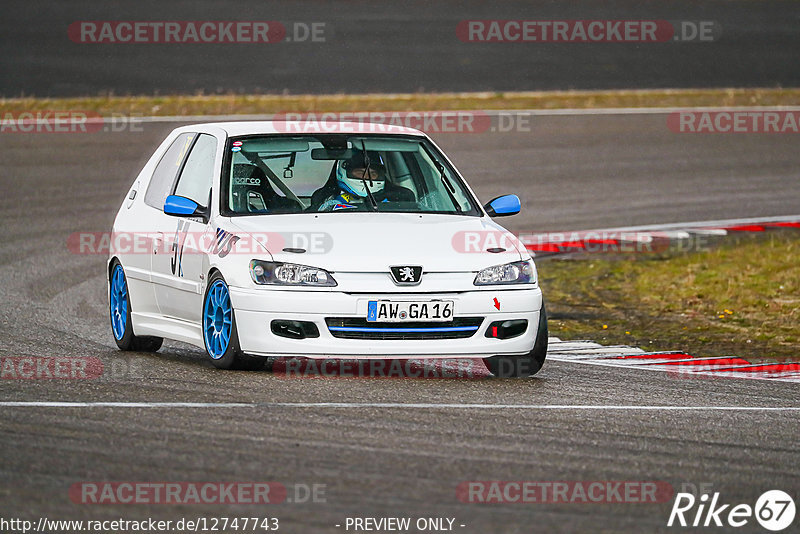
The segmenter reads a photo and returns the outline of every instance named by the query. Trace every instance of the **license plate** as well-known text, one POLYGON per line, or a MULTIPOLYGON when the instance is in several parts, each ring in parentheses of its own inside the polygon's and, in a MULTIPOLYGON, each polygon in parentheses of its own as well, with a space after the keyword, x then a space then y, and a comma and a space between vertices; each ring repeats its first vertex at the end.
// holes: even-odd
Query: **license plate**
POLYGON ((400 301, 379 300, 375 301, 368 301, 367 322, 416 322, 420 321, 431 322, 443 322, 452 321, 454 310, 454 301, 446 300, 424 301, 400 301))

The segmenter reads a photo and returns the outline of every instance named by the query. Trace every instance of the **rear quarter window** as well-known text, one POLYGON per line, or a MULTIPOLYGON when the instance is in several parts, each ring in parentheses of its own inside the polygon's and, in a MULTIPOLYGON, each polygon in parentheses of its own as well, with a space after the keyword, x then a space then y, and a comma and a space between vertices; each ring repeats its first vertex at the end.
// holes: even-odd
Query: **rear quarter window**
POLYGON ((145 194, 144 200, 145 204, 163 211, 164 203, 174 185, 177 173, 194 139, 197 134, 191 133, 185 133, 178 136, 166 151, 159 162, 154 171, 145 194))

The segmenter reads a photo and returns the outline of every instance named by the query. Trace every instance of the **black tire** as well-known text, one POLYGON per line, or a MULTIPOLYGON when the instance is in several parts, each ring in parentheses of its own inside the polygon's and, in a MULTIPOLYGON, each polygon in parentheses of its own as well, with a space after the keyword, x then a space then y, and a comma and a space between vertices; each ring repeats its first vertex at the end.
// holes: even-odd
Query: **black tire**
POLYGON ((546 358, 548 342, 548 330, 545 306, 543 300, 540 312, 537 334, 533 348, 527 355, 519 356, 495 356, 483 359, 486 367, 496 378, 519 378, 532 376, 538 372, 544 364, 546 358))
POLYGON ((124 269, 116 258, 112 263, 110 270, 109 295, 109 316, 112 326, 112 334, 119 349, 126 351, 155 352, 159 350, 163 342, 163 338, 151 336, 136 336, 133 330, 131 314, 131 300, 124 269), (126 296, 125 299, 125 316, 124 325, 121 325, 121 337, 118 337, 118 329, 115 328, 115 312, 112 301, 114 288, 114 276, 118 267, 124 284, 126 296))
POLYGON ((238 336, 235 317, 235 310, 230 306, 231 318, 230 336, 224 351, 219 355, 213 355, 210 349, 209 339, 207 339, 206 316, 207 303, 210 297, 210 290, 220 281, 227 293, 227 285, 221 274, 217 272, 210 278, 203 301, 203 307, 201 314, 203 337, 207 355, 216 368, 230 370, 245 370, 254 371, 263 369, 268 358, 247 355, 241 351, 238 336))

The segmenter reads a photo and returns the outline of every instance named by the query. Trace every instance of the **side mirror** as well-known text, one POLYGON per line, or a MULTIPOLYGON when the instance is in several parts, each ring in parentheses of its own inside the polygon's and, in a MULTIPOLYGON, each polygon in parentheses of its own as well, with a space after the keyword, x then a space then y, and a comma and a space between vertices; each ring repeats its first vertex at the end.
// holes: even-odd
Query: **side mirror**
POLYGON ((163 212, 167 214, 180 217, 197 216, 204 216, 204 209, 199 206, 196 202, 185 197, 174 195, 169 195, 165 200, 163 212))
POLYGON ((512 194, 510 195, 504 195, 496 198, 487 203, 484 208, 489 216, 492 217, 508 216, 518 214, 521 209, 521 203, 519 197, 516 195, 512 194))

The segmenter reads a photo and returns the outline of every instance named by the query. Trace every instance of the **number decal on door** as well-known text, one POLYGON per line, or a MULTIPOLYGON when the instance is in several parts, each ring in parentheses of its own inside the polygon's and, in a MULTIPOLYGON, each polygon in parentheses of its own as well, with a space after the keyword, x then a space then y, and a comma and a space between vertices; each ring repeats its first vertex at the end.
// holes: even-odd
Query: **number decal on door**
POLYGON ((189 226, 189 222, 184 220, 179 220, 178 223, 175 234, 175 238, 172 244, 172 256, 170 263, 172 274, 183 278, 182 259, 183 251, 189 226))

